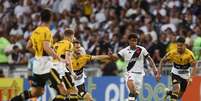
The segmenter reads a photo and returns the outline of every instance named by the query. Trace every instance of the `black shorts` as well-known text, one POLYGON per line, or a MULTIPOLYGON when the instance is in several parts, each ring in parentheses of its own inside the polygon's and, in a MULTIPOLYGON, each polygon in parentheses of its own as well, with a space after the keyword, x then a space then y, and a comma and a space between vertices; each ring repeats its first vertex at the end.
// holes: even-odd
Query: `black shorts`
POLYGON ((30 86, 37 87, 44 87, 46 83, 49 79, 50 75, 51 74, 48 73, 44 74, 40 74, 42 75, 37 74, 33 74, 32 79, 32 85, 30 86))
POLYGON ((77 86, 79 92, 85 91, 85 84, 84 83, 82 84, 77 86))
POLYGON ((172 73, 171 75, 172 79, 172 84, 178 84, 179 82, 180 86, 180 91, 183 92, 185 91, 188 84, 188 80, 184 79, 177 75, 172 73))
POLYGON ((81 95, 79 96, 84 97, 87 92, 86 92, 84 83, 82 84, 77 86, 78 90, 78 95, 81 95))

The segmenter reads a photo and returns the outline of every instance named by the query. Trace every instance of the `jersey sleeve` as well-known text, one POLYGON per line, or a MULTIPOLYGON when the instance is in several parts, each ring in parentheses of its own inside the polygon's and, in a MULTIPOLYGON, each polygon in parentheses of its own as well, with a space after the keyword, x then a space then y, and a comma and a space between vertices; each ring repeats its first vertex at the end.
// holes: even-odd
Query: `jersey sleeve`
POLYGON ((189 52, 190 57, 189 62, 191 63, 195 61, 195 57, 193 53, 191 52, 189 52))
POLYGON ((148 51, 143 47, 142 48, 142 53, 144 57, 148 57, 149 55, 148 51))
POLYGON ((173 52, 171 51, 166 54, 166 59, 170 61, 174 60, 173 59, 173 52))
POLYGON ((88 62, 90 62, 92 59, 92 55, 91 55, 85 54, 87 55, 84 55, 85 60, 88 62))
POLYGON ((124 56, 125 50, 123 49, 121 50, 117 53, 118 57, 123 59, 123 58, 125 55, 124 56))

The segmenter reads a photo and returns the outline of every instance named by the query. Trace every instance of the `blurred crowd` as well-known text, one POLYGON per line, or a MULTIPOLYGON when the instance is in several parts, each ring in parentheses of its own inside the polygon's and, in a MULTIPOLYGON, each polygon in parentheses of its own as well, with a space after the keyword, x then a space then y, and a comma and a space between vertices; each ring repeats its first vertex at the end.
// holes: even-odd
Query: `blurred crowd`
MULTIPOLYGON (((139 36, 138 44, 144 46, 149 52, 154 61, 158 63, 167 51, 176 48, 175 40, 179 36, 185 36, 187 47, 194 51, 197 61, 201 58, 201 0, 0 0, 0 63, 19 64, 26 64, 32 55, 25 50, 25 47, 31 33, 40 23, 40 18, 39 13, 42 8, 51 8, 53 12, 53 16, 50 27, 54 37, 54 41, 57 41, 61 39, 63 35, 64 28, 69 27, 73 28, 76 33, 76 37, 81 41, 83 46, 88 54, 96 55, 101 54, 107 54, 108 50, 112 50, 114 53, 128 45, 127 38, 130 33, 135 33, 139 36)), ((115 68, 103 68, 103 71, 111 71, 112 69, 125 67, 121 59, 114 64, 104 65, 115 68)), ((116 71, 111 73, 116 73, 116 71)))

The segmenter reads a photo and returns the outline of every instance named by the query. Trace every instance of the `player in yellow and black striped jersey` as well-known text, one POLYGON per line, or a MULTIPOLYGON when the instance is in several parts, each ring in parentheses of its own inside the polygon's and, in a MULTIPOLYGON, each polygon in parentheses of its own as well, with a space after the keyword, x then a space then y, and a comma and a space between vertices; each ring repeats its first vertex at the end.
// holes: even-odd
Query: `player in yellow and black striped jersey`
POLYGON ((171 51, 166 54, 162 59, 159 65, 160 71, 161 73, 162 69, 162 63, 169 62, 173 63, 173 67, 171 73, 172 71, 172 78, 173 88, 171 92, 171 90, 167 92, 168 93, 166 94, 171 96, 171 100, 175 101, 181 97, 182 97, 183 94, 188 84, 188 83, 192 82, 192 78, 191 77, 195 75, 196 69, 196 63, 195 58, 192 52, 193 51, 191 51, 185 47, 185 38, 181 37, 177 39, 177 49, 171 51), (191 74, 190 67, 192 67, 192 72, 191 74))
POLYGON ((54 46, 53 46, 58 56, 63 59, 67 62, 67 64, 58 60, 53 60, 52 64, 53 62, 52 68, 50 72, 55 82, 52 85, 55 87, 59 82, 63 82, 65 84, 66 90, 66 95, 61 94, 59 91, 58 89, 57 91, 58 95, 55 97, 53 101, 68 101, 68 100, 72 101, 76 101, 81 98, 78 94, 78 90, 77 89, 74 85, 74 81, 72 76, 75 76, 75 74, 72 69, 72 65, 71 58, 73 50, 73 44, 72 42, 74 38, 74 31, 70 29, 66 28, 64 32, 64 36, 63 40, 60 41, 55 43, 54 46))
POLYGON ((90 61, 97 60, 110 60, 110 57, 107 55, 98 55, 94 56, 86 54, 81 54, 81 46, 79 41, 77 40, 75 40, 73 46, 74 44, 74 50, 72 58, 72 63, 73 71, 76 73, 77 77, 75 80, 75 84, 77 87, 79 92, 79 96, 80 95, 86 99, 88 101, 93 101, 93 99, 90 94, 86 92, 84 83, 85 75, 83 71, 86 64, 90 62, 90 61))
POLYGON ((51 56, 56 59, 60 59, 58 56, 51 47, 52 41, 52 34, 49 28, 49 24, 51 19, 51 11, 48 9, 43 9, 40 14, 41 18, 41 23, 33 32, 31 36, 29 42, 28 40, 27 46, 26 48, 35 55, 33 63, 33 76, 31 88, 31 91, 25 90, 24 92, 17 96, 16 96, 10 100, 13 101, 23 101, 33 97, 38 97, 42 95, 44 91, 44 86, 46 82, 49 78, 49 73, 50 67, 47 63, 51 60, 51 56))

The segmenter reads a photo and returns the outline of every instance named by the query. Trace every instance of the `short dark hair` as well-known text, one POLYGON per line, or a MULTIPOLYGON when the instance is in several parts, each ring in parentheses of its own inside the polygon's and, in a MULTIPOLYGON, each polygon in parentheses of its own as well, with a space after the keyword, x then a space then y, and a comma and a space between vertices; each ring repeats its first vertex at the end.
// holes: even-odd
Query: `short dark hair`
POLYGON ((70 36, 74 34, 74 31, 73 30, 69 28, 65 28, 64 32, 64 36, 70 36))
POLYGON ((49 22, 51 20, 52 12, 50 9, 47 8, 43 9, 40 13, 41 21, 44 22, 49 22))
POLYGON ((133 38, 137 39, 138 38, 136 34, 131 34, 128 36, 128 40, 132 39, 133 38))
POLYGON ((73 42, 73 44, 80 44, 81 42, 79 40, 75 39, 73 42))
POLYGON ((185 38, 184 37, 180 37, 178 38, 177 38, 176 42, 183 43, 185 43, 185 38))

